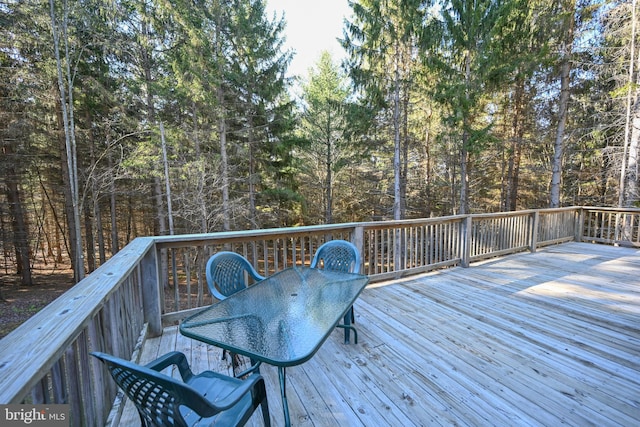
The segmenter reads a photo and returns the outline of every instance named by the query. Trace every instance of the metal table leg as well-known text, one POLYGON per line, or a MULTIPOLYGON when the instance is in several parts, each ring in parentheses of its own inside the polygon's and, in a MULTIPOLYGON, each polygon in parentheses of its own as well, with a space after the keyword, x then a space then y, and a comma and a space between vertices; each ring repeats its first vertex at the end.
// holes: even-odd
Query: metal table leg
POLYGON ((286 396, 286 374, 285 367, 278 367, 278 371, 281 391, 283 409, 285 421, 285 427, 291 427, 287 397, 286 396))
POLYGON ((357 331, 353 325, 352 327, 351 320, 351 311, 348 311, 346 315, 345 315, 343 319, 343 323, 336 326, 344 329, 344 340, 345 344, 349 344, 350 340, 350 332, 353 331, 354 335, 354 343, 357 344, 358 342, 357 331))

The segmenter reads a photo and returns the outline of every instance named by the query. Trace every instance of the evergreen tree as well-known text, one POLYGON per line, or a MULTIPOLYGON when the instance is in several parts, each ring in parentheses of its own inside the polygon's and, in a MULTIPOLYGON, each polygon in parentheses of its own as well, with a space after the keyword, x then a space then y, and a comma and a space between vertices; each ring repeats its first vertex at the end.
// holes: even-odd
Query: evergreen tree
POLYGON ((28 185, 27 172, 34 166, 29 152, 35 148, 29 143, 33 131, 29 111, 34 108, 33 103, 28 100, 34 96, 35 83, 27 71, 28 67, 33 65, 27 54, 29 41, 26 37, 24 25, 27 18, 28 11, 23 8, 0 7, 0 139, 1 143, 0 168, 0 187, 4 196, 0 205, 0 213, 2 217, 0 232, 0 239, 3 243, 3 250, 5 254, 13 253, 13 260, 22 285, 32 285, 30 254, 31 249, 30 240, 31 232, 25 206, 25 194, 24 187, 28 185), (11 41, 17 42, 12 46, 11 41))
POLYGON ((289 146, 292 129, 290 120, 293 105, 287 95, 289 82, 285 75, 286 69, 291 59, 291 52, 282 52, 284 21, 267 19, 263 0, 235 0, 229 12, 229 47, 225 76, 228 84, 225 100, 229 106, 229 134, 240 149, 241 168, 238 172, 236 186, 247 190, 238 190, 236 194, 246 194, 249 209, 244 216, 249 218, 249 228, 258 228, 264 225, 259 213, 266 214, 265 221, 270 216, 272 200, 268 196, 278 193, 279 197, 273 202, 280 206, 283 197, 292 189, 279 187, 285 182, 279 174, 284 170, 282 162, 288 162, 289 156, 278 145, 289 146))
POLYGON ((314 69, 310 70, 308 81, 302 87, 303 92, 302 99, 304 104, 300 130, 303 138, 309 141, 308 146, 301 151, 305 157, 304 180, 308 189, 321 189, 322 198, 310 194, 311 200, 322 200, 324 215, 317 215, 327 224, 333 223, 334 213, 334 193, 336 189, 336 175, 347 166, 354 153, 350 149, 347 139, 347 101, 349 93, 345 78, 333 62, 329 52, 323 51, 314 69))
POLYGON ((603 17, 602 23, 607 30, 602 52, 604 61, 608 65, 603 68, 605 75, 600 78, 613 84, 610 92, 612 109, 611 122, 616 124, 616 139, 612 145, 622 147, 621 153, 617 156, 619 160, 615 163, 620 172, 618 195, 618 206, 623 207, 630 207, 638 205, 640 198, 638 165, 638 157, 640 153, 640 6, 636 0, 629 2, 613 2, 611 7, 603 17))
POLYGON ((362 0, 351 4, 354 17, 352 22, 347 23, 343 45, 349 54, 349 68, 351 77, 357 89, 362 91, 365 102, 391 117, 390 124, 386 122, 380 125, 392 129, 390 138, 393 143, 393 219, 402 219, 405 214, 406 180, 408 160, 407 156, 409 140, 408 129, 408 121, 411 89, 414 84, 415 71, 419 61, 419 48, 422 42, 423 25, 426 20, 425 13, 430 2, 419 0, 388 1, 384 0, 362 0))
POLYGON ((490 131, 491 123, 487 123, 484 111, 486 100, 503 59, 504 52, 498 50, 496 44, 500 20, 504 13, 505 4, 499 0, 480 0, 476 1, 454 0, 443 5, 442 15, 444 31, 438 57, 433 62, 439 70, 439 79, 437 87, 437 99, 449 110, 446 119, 449 129, 459 137, 460 192, 459 213, 469 213, 469 188, 472 160, 472 156, 477 155, 490 140, 490 131))

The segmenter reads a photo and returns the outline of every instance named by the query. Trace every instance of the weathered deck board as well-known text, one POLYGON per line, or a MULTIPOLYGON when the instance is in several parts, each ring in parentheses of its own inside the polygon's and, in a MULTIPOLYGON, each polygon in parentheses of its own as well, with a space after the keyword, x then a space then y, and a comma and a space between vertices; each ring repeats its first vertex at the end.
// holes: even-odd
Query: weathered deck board
MULTIPOLYGON (((313 358, 305 364, 287 369, 288 393, 292 423, 296 426, 451 426, 557 426, 627 426, 640 424, 640 250, 582 243, 571 243, 546 248, 540 251, 484 261, 466 269, 454 268, 396 281, 369 285, 355 305, 359 345, 343 345, 341 329, 335 332, 313 358)), ((146 342, 141 360, 145 362, 172 349, 186 352, 196 372, 207 368, 229 373, 229 359, 221 360, 221 351, 181 336, 175 327, 166 329, 163 337, 146 342)), ((273 426, 283 425, 277 369, 263 364, 273 426)), ((129 409, 121 425, 130 425, 137 415, 129 409)), ((249 425, 262 426, 258 413, 249 425)))

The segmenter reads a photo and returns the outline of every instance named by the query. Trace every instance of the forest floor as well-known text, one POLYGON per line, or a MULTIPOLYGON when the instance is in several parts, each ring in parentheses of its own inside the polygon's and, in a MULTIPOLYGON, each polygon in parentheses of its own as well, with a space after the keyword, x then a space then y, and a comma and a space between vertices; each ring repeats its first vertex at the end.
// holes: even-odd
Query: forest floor
POLYGON ((33 286, 20 286, 20 276, 0 273, 0 339, 12 331, 67 290, 73 286, 73 271, 59 268, 53 270, 49 269, 37 269, 32 272, 33 286))

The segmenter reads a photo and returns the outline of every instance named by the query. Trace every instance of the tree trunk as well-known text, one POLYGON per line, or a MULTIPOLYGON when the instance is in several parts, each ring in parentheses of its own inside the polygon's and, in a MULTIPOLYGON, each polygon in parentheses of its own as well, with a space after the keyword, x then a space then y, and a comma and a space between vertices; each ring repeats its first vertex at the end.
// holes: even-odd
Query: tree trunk
MULTIPOLYGON (((231 228, 231 214, 229 190, 230 181, 229 178, 229 162, 227 150, 227 130, 224 87, 222 85, 222 75, 220 75, 220 81, 216 89, 217 106, 219 111, 218 124, 218 129, 220 145, 220 152, 221 170, 223 231, 229 231, 231 228)), ((222 29, 225 25, 223 13, 220 12, 222 7, 217 1, 214 9, 220 11, 216 15, 216 30, 214 43, 215 47, 216 63, 219 64, 219 72, 223 71, 225 62, 222 29)))
MULTIPOLYGON (((201 146, 200 133, 198 121, 199 119, 199 111, 197 102, 192 102, 192 113, 193 121, 192 140, 194 141, 195 159, 202 159, 201 146)), ((200 214, 200 233, 207 233, 207 215, 208 209, 207 207, 208 203, 205 197, 201 196, 197 201, 200 214)), ((203 171, 198 177, 198 187, 204 189, 206 180, 206 171, 203 171)))
MULTIPOLYGON (((95 183, 96 164, 95 153, 95 143, 92 131, 88 132, 88 142, 90 165, 90 170, 91 172, 87 179, 90 180, 90 193, 92 204, 86 203, 83 204, 84 210, 84 220, 88 271, 93 272, 96 268, 96 262, 95 249, 96 247, 93 226, 95 219, 93 215, 95 212, 94 206, 95 207, 97 196, 97 191, 95 183)), ((88 110, 85 110, 85 117, 86 123, 91 123, 91 117, 88 110)))
POLYGON ((65 147, 65 138, 63 128, 63 123, 64 119, 58 102, 56 105, 56 115, 59 126, 58 136, 61 161, 61 165, 64 201, 64 209, 68 232, 68 241, 64 240, 68 247, 66 248, 71 261, 74 272, 74 281, 79 281, 77 246, 77 237, 76 228, 74 222, 74 208, 72 200, 73 199, 70 181, 69 168, 69 163, 67 160, 67 151, 65 147))
POLYGON ((59 122, 64 133, 64 153, 63 157, 66 161, 66 171, 67 178, 66 183, 69 190, 64 193, 69 196, 68 205, 68 217, 72 260, 74 272, 74 278, 77 283, 85 277, 80 218, 80 205, 74 117, 73 79, 70 66, 71 58, 67 57, 69 52, 67 33, 68 15, 67 4, 65 3, 64 15, 60 23, 64 40, 66 59, 64 69, 61 57, 60 44, 60 35, 58 31, 58 21, 55 14, 54 1, 50 0, 50 17, 56 63, 58 86, 60 94, 59 103, 61 110, 58 116, 59 122))
MULTIPOLYGON (((29 233, 20 193, 19 184, 21 173, 13 166, 8 163, 7 167, 5 180, 7 199, 9 206, 9 210, 12 220, 12 230, 14 247, 16 258, 17 273, 21 275, 21 285, 33 285, 32 280, 30 262, 29 233)), ((10 144, 5 144, 4 156, 12 156, 11 148, 10 144)))
POLYGON ((98 250, 98 257, 100 265, 104 264, 106 261, 106 256, 104 234, 104 228, 102 220, 102 212, 100 206, 99 198, 95 198, 93 208, 96 225, 96 231, 98 250))
MULTIPOLYGON (((102 220, 102 214, 100 206, 100 197, 98 197, 99 190, 97 189, 95 177, 92 181, 93 206, 92 207, 95 224, 97 241, 97 245, 99 264, 100 266, 106 262, 106 257, 104 239, 104 230, 102 220)), ((94 144, 92 140, 91 145, 92 170, 95 163, 94 144)), ((109 143, 107 139, 107 149, 109 149, 109 143)), ((107 135, 109 131, 109 127, 107 124, 107 135)))
POLYGON ((640 103, 636 96, 634 104, 630 138, 629 143, 625 177, 623 207, 634 207, 637 203, 639 199, 638 184, 639 175, 638 170, 638 151, 640 147, 640 103))
POLYGON ((513 137, 508 164, 506 204, 506 209, 510 211, 516 211, 517 205, 519 178, 519 169, 521 158, 523 138, 524 136, 524 81, 520 80, 516 82, 514 98, 514 115, 512 125, 512 133, 513 137))
MULTIPOLYGON (((109 195, 110 207, 111 229, 111 254, 112 256, 119 252, 119 239, 118 230, 117 215, 116 192, 115 180, 111 179, 109 183, 109 195)), ((113 167, 113 161, 111 156, 111 152, 109 151, 107 159, 108 161, 108 167, 111 171, 113 167)))
POLYGON ((409 152, 410 139, 409 136, 409 109, 410 97, 407 85, 405 85, 403 90, 402 111, 402 150, 401 154, 402 158, 401 175, 401 185, 400 189, 401 197, 401 217, 406 218, 407 200, 407 196, 409 152))
POLYGON ((550 207, 555 208, 560 207, 560 197, 562 170, 565 130, 568 112, 568 106, 570 98, 570 82, 572 45, 574 37, 575 13, 575 0, 570 0, 564 4, 566 9, 560 12, 567 14, 567 29, 565 39, 561 47, 561 66, 560 71, 561 89, 559 102, 558 121, 554 149, 550 194, 550 207))
POLYGON ((158 227, 157 234, 160 235, 166 235, 167 233, 166 216, 164 206, 163 194, 162 185, 162 180, 158 175, 153 178, 152 192, 153 190, 153 197, 155 201, 155 205, 157 214, 157 223, 158 227))
MULTIPOLYGON (((640 81, 640 74, 636 68, 635 60, 636 56, 636 46, 635 42, 636 32, 636 0, 634 0, 632 6, 632 25, 630 41, 630 57, 628 71, 628 87, 626 103, 626 113, 624 143, 619 194, 619 207, 631 207, 638 199, 638 162, 637 162, 640 134, 640 92, 637 88, 640 81)), ((640 55, 637 55, 638 65, 640 69, 640 55)))
POLYGON ((170 185, 169 170, 167 152, 165 134, 163 123, 164 122, 160 121, 159 126, 161 141, 162 157, 164 174, 165 186, 165 191, 167 203, 167 212, 169 227, 169 234, 173 236, 175 231, 174 228, 173 217, 172 202, 170 185))
MULTIPOLYGON (((394 142, 394 155, 393 159, 394 177, 394 195, 393 212, 394 220, 399 220, 403 219, 401 182, 402 178, 401 173, 401 149, 400 126, 400 105, 401 101, 400 96, 400 55, 398 46, 396 41, 396 47, 394 57, 394 73, 393 114, 394 142)), ((403 238, 395 239, 394 248, 394 268, 399 270, 403 268, 403 238)))
POLYGON ((464 215, 469 213, 468 193, 469 189, 468 168, 469 158, 469 154, 466 148, 467 142, 469 138, 468 134, 465 130, 463 133, 463 138, 462 147, 460 151, 460 199, 459 214, 464 215))
MULTIPOLYGON (((156 118, 154 100, 153 75, 152 76, 153 64, 151 49, 151 32, 146 9, 142 18, 140 32, 144 41, 140 47, 140 51, 143 82, 145 88, 144 92, 146 96, 145 103, 146 101, 147 123, 150 125, 156 122, 156 118)), ((162 181, 160 177, 156 175, 153 178, 151 187, 152 193, 152 197, 155 202, 155 206, 157 218, 157 230, 155 234, 162 235, 167 235, 166 217, 163 199, 162 181)))
MULTIPOLYGON (((221 168, 222 194, 223 231, 230 231, 230 213, 229 186, 229 169, 226 136, 226 124, 224 114, 221 112, 218 122, 218 126, 220 142, 221 168)), ((219 95, 219 102, 222 102, 222 89, 218 89, 219 95)))
MULTIPOLYGON (((463 215, 469 213, 469 179, 468 175, 469 157, 468 147, 470 138, 469 131, 469 114, 465 112, 463 120, 462 146, 460 152, 460 209, 459 213, 463 215)), ((471 58, 468 51, 465 56, 465 83, 467 88, 465 94, 465 100, 467 105, 469 105, 469 88, 471 77, 471 58)))
POLYGON ((333 221, 332 217, 333 197, 332 191, 333 183, 332 169, 333 163, 332 159, 333 153, 332 146, 331 123, 331 111, 328 111, 328 115, 326 123, 326 128, 325 132, 326 136, 326 161, 325 165, 326 169, 325 188, 325 224, 331 224, 333 221))
POLYGON ((248 134, 249 162, 249 216, 252 229, 257 229, 258 227, 257 209, 256 202, 256 179, 257 175, 256 168, 254 132, 253 123, 253 114, 250 110, 247 118, 248 134))
POLYGON ((394 80, 393 109, 394 150, 393 164, 394 172, 394 192, 393 215, 394 219, 398 220, 402 219, 401 188, 401 152, 400 129, 400 73, 399 66, 398 49, 396 49, 394 80))
POLYGON ((93 272, 96 268, 95 247, 95 243, 93 229, 93 220, 92 216, 91 207, 88 203, 84 203, 83 208, 85 232, 85 236, 87 251, 87 267, 89 272, 93 272))
POLYGON ((423 159, 422 164, 422 178, 424 185, 424 192, 426 201, 424 211, 424 216, 430 216, 432 213, 432 208, 433 204, 431 191, 432 187, 431 162, 431 155, 430 144, 432 112, 430 110, 426 119, 427 123, 427 127, 425 131, 425 137, 422 149, 422 155, 423 159))

